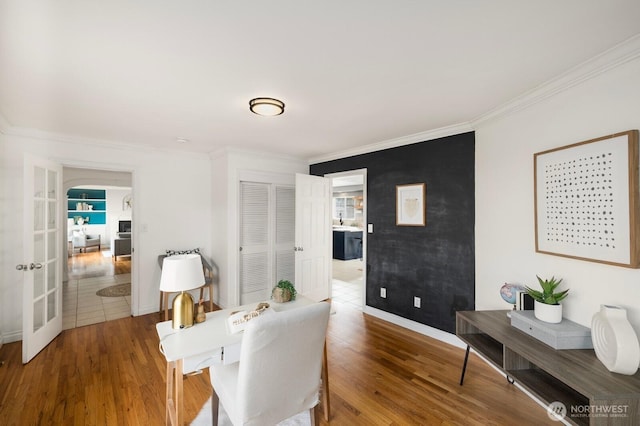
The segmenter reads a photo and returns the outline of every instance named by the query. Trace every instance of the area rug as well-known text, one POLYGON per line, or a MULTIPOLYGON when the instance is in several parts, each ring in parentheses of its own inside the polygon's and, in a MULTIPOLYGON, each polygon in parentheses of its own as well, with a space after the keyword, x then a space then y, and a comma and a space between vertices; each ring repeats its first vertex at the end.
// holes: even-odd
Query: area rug
MULTIPOLYGON (((211 398, 204 405, 197 416, 191 424, 191 426, 211 426, 212 422, 211 411, 211 398)), ((311 424, 308 409, 278 424, 277 426, 307 426, 311 424)), ((218 422, 218 426, 232 426, 232 424, 222 405, 219 405, 218 422)))
POLYGON ((97 295, 103 297, 116 297, 131 296, 131 283, 122 283, 115 285, 111 286, 101 289, 96 292, 97 295))

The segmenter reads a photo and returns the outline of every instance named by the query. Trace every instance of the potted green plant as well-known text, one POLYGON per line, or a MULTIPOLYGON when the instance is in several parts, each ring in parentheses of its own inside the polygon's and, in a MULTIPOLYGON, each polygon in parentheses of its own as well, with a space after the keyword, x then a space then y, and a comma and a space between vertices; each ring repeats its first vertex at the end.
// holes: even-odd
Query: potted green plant
POLYGON ((536 276, 542 291, 537 290, 527 286, 525 288, 526 292, 534 299, 534 315, 539 320, 551 323, 559 323, 562 319, 562 306, 559 302, 568 296, 569 289, 556 292, 556 288, 560 285, 563 279, 557 280, 554 278, 542 280, 539 276, 536 276))
POLYGON ((297 292, 294 286, 290 281, 286 280, 280 280, 277 284, 272 291, 272 298, 275 302, 280 303, 287 302, 293 300, 295 300, 297 292))

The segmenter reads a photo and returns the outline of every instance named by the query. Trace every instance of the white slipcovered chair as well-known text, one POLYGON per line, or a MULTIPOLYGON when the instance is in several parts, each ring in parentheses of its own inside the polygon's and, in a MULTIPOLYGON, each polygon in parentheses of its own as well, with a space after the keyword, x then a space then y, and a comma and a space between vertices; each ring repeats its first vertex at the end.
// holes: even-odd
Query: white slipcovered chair
POLYGON ((311 425, 315 424, 314 408, 319 402, 319 396, 325 339, 330 309, 329 303, 321 302, 280 312, 269 312, 251 320, 244 331, 239 362, 227 365, 217 364, 210 366, 210 377, 213 388, 212 397, 212 410, 213 426, 218 424, 218 402, 224 408, 234 426, 245 425, 274 425, 306 410, 310 411, 311 425))
POLYGON ((83 250, 86 254, 86 248, 97 247, 99 252, 101 249, 101 237, 99 234, 95 235, 87 234, 81 231, 73 231, 72 244, 72 250, 79 249, 81 253, 83 250))

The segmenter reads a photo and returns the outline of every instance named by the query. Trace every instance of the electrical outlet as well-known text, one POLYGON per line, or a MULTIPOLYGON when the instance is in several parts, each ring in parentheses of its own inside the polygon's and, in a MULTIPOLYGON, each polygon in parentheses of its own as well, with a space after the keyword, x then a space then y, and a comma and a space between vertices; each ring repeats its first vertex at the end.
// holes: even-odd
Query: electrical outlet
POLYGON ((382 298, 386 298, 386 288, 382 287, 380 289, 380 297, 382 298))
POLYGON ((417 308, 421 308, 421 298, 419 297, 414 297, 414 307, 417 308))

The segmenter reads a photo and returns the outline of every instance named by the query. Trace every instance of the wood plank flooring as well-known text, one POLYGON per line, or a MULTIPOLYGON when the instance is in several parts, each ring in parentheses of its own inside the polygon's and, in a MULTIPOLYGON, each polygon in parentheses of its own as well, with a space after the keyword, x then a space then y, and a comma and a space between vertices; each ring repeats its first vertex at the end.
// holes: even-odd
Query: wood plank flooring
POLYGON ((131 257, 120 256, 115 259, 111 256, 104 256, 105 251, 92 250, 85 253, 74 252, 68 259, 68 274, 70 279, 79 279, 102 276, 110 276, 131 273, 131 257))
MULTIPOLYGON (((464 386, 458 384, 464 351, 340 305, 336 305, 336 313, 331 316, 327 338, 332 418, 331 425, 524 425, 559 424, 550 420, 544 410, 475 355, 471 354, 464 386)), ((132 318, 126 318, 64 331, 26 366, 21 364, 21 342, 6 344, 0 349, 0 359, 6 361, 0 368, 0 425, 160 425, 165 423, 165 383, 166 363, 159 351, 155 323, 161 320, 159 313, 132 318)), ((187 424, 194 419, 210 395, 208 372, 185 379, 185 417, 187 424)))

